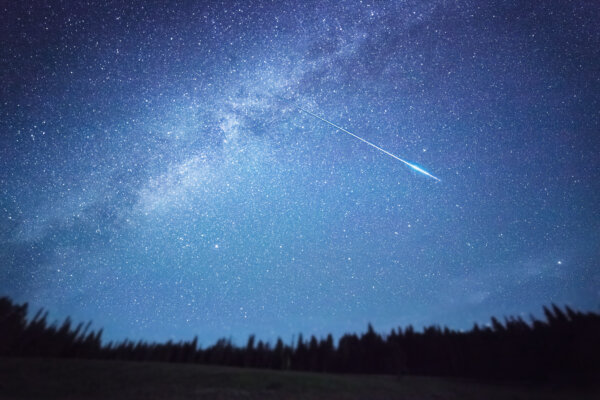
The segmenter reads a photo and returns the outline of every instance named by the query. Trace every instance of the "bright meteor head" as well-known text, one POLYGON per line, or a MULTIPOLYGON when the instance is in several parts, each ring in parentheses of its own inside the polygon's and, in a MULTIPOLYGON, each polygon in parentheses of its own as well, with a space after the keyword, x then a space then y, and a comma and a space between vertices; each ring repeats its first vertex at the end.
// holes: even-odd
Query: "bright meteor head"
POLYGON ((436 180, 437 181, 441 181, 440 179, 434 176, 428 172, 421 168, 411 163, 406 162, 411 168, 419 172, 436 180))

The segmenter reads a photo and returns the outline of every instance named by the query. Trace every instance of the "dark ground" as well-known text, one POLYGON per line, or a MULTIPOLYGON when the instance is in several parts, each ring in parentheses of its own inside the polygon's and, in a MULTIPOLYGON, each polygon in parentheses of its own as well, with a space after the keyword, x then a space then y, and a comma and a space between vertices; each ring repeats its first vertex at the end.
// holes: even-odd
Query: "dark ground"
POLYGON ((515 399, 600 399, 600 386, 584 389, 573 385, 485 383, 467 380, 409 376, 400 378, 392 376, 342 375, 288 372, 179 364, 46 359, 0 358, 0 399, 203 399, 436 399, 515 399))

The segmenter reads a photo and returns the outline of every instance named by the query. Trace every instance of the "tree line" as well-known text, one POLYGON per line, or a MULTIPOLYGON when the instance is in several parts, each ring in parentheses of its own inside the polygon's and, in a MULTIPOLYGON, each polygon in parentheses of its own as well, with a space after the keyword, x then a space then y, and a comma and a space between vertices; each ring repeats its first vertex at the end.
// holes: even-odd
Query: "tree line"
POLYGON ((407 374, 502 379, 551 379, 564 378, 593 379, 600 371, 600 315, 596 313, 575 311, 568 307, 562 309, 555 305, 544 307, 545 322, 530 316, 530 323, 519 317, 510 317, 501 322, 495 318, 486 326, 475 325, 470 331, 459 331, 432 325, 418 332, 412 327, 394 329, 387 335, 378 334, 370 324, 364 334, 344 334, 336 344, 332 335, 319 339, 314 336, 305 339, 301 334, 293 344, 286 344, 280 338, 273 344, 250 336, 245 346, 237 346, 227 339, 220 339, 213 345, 205 348, 199 347, 197 337, 190 341, 158 343, 125 341, 102 344, 102 330, 91 330, 91 323, 74 325, 68 317, 62 324, 48 324, 48 312, 40 311, 28 320, 28 304, 15 304, 6 296, 0 299, 0 356, 73 358, 191 363, 288 370, 341 373, 386 374, 407 374))

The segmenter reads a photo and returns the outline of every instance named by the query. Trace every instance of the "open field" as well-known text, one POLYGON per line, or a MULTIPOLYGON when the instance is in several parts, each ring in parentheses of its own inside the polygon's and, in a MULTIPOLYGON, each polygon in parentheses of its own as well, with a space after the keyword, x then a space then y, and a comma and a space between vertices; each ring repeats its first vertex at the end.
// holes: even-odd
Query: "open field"
POLYGON ((555 387, 548 385, 499 384, 481 383, 466 380, 408 376, 400 378, 392 376, 339 375, 272 371, 178 364, 75 360, 0 358, 0 399, 175 399, 179 400, 196 399, 429 399, 513 399, 598 399, 600 392, 599 388, 555 387))

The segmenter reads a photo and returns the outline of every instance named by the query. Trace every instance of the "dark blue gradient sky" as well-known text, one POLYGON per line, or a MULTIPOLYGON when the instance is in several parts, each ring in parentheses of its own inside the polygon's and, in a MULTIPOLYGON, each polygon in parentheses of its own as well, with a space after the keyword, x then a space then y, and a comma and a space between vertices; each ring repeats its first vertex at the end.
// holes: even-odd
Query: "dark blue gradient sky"
POLYGON ((128 1, 41 1, 5 2, 0 12, 0 294, 48 308, 54 318, 92 319, 108 339, 187 339, 197 334, 204 345, 226 336, 242 343, 251 332, 264 339, 291 338, 294 333, 323 335, 363 330, 369 320, 379 331, 402 325, 446 324, 461 329, 496 316, 540 314, 542 304, 556 303, 597 310, 600 305, 600 6, 594 1, 492 1, 192 2, 147 1, 134 6, 128 1), (434 173, 439 183, 299 110, 297 104, 434 173))

